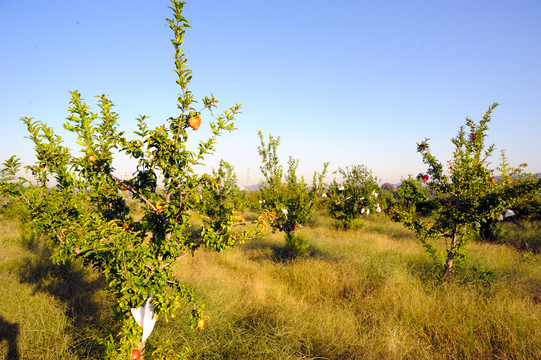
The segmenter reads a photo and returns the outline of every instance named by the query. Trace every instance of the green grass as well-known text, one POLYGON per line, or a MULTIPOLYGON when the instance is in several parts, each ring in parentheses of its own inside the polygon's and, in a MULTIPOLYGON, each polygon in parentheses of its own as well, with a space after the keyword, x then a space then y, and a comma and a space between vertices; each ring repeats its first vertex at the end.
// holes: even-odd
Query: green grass
MULTIPOLYGON (((366 221, 362 229, 343 231, 323 212, 319 212, 303 230, 310 245, 304 255, 293 257, 287 252, 283 234, 277 233, 245 243, 223 253, 200 251, 194 257, 181 259, 175 269, 177 277, 194 288, 210 319, 204 332, 189 328, 189 308, 183 308, 171 322, 159 321, 149 340, 149 346, 163 343, 179 351, 191 348, 190 358, 199 359, 459 359, 541 359, 541 255, 523 252, 504 244, 471 243, 468 247, 468 256, 451 281, 442 282, 437 279, 431 262, 412 233, 382 215, 366 221)), ((5 220, 0 227, 0 289, 7 304, 0 311, 0 327, 18 328, 16 340, 21 358, 69 359, 100 358, 100 350, 95 338, 107 331, 110 325, 110 301, 101 289, 100 278, 77 264, 61 267, 48 263, 46 250, 36 241, 21 239, 14 222, 5 220), (49 353, 39 357, 32 344, 38 344, 49 353), (35 308, 44 309, 50 321, 35 315, 35 308)), ((0 359, 7 352, 7 343, 0 340, 0 359)))

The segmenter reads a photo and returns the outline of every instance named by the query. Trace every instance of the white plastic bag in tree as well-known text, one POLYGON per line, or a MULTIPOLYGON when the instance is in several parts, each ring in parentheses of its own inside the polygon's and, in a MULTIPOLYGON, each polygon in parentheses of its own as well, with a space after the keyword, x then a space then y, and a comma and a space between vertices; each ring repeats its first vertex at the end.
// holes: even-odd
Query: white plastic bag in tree
POLYGON ((507 217, 515 216, 515 213, 511 210, 508 209, 508 211, 507 209, 504 215, 507 219, 507 217))
POLYGON ((131 313, 138 324, 143 330, 142 338, 141 342, 145 342, 145 341, 151 333, 153 329, 156 322, 156 315, 153 309, 153 305, 151 302, 152 297, 153 296, 149 297, 144 305, 136 309, 134 308, 131 309, 131 313))

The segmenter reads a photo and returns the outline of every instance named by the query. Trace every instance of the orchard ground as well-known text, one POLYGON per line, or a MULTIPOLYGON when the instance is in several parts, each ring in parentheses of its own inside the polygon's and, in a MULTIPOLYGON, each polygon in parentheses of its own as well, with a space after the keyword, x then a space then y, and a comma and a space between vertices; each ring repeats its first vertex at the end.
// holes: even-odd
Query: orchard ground
MULTIPOLYGON (((491 244, 474 240, 468 247, 468 256, 451 281, 438 281, 432 269, 433 264, 412 233, 382 214, 364 220, 348 231, 340 230, 326 212, 320 210, 303 230, 310 244, 306 255, 289 257, 282 234, 277 233, 250 241, 223 253, 201 251, 180 261, 176 268, 176 277, 195 289, 210 318, 204 331, 191 329, 188 317, 191 309, 186 307, 168 322, 161 318, 148 341, 149 348, 163 343, 179 352, 190 349, 188 358, 243 359, 434 359, 467 358, 474 359, 541 358, 541 254, 507 244, 491 244)), ((0 310, 0 357, 5 359, 9 351, 25 359, 102 359, 103 350, 98 339, 110 331, 112 298, 103 290, 105 283, 99 276, 76 263, 62 266, 51 265, 44 242, 28 234, 12 215, 5 213, 0 222, 0 288, 3 304, 0 310)), ((540 223, 532 223, 527 229, 509 225, 505 236, 512 238, 540 239, 540 223)))

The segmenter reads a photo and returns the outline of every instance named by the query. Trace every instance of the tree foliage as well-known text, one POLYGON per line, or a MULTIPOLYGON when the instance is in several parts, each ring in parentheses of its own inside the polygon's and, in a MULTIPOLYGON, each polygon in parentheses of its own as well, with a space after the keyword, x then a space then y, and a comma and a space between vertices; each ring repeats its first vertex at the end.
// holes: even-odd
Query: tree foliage
POLYGON ((488 125, 491 120, 491 114, 498 104, 494 103, 478 123, 466 117, 466 124, 461 126, 457 136, 451 140, 454 146, 453 158, 444 165, 431 153, 428 138, 417 144, 417 152, 421 154, 424 163, 428 166, 427 173, 403 181, 399 193, 400 198, 398 203, 393 209, 393 219, 400 222, 417 233, 425 249, 435 260, 443 275, 450 276, 454 262, 461 259, 465 254, 465 247, 472 234, 478 233, 481 225, 496 221, 500 214, 517 203, 520 199, 539 192, 540 183, 520 169, 524 164, 517 168, 511 168, 503 158, 499 170, 502 174, 499 180, 495 180, 495 171, 491 169, 489 160, 494 150, 494 145, 487 146, 485 142, 488 125), (435 238, 446 238, 446 248, 444 252, 439 252, 431 240, 435 238))
POLYGON ((206 221, 210 222, 210 226, 215 227, 219 227, 223 218, 231 217, 231 214, 240 221, 244 221, 242 215, 242 211, 245 207, 244 203, 243 194, 237 186, 237 178, 232 165, 221 159, 218 169, 213 169, 212 174, 207 181, 202 184, 199 204, 200 210, 206 217, 206 221))
POLYGON ((28 207, 31 217, 30 224, 37 233, 46 234, 55 264, 79 259, 101 273, 107 282, 107 288, 115 297, 114 312, 120 326, 120 335, 110 334, 109 339, 117 344, 107 358, 126 359, 132 347, 144 348, 141 338, 142 331, 130 313, 130 309, 140 307, 150 298, 158 319, 169 319, 182 303, 193 304, 192 325, 205 318, 192 290, 175 279, 173 272, 175 261, 205 246, 221 252, 237 243, 262 234, 267 226, 267 216, 263 213, 252 227, 234 227, 247 222, 230 207, 223 207, 217 212, 204 211, 197 213, 197 205, 202 185, 208 195, 205 199, 217 199, 224 194, 209 195, 222 188, 210 186, 221 182, 224 178, 196 174, 193 167, 203 164, 205 157, 213 153, 217 138, 226 132, 233 131, 235 118, 241 109, 238 103, 216 117, 214 113, 218 102, 212 95, 203 97, 202 106, 198 109, 194 95, 188 88, 192 75, 181 47, 186 29, 191 25, 182 15, 184 2, 172 0, 173 18, 166 20, 174 35, 173 39, 176 82, 181 89, 176 102, 180 113, 167 119, 163 125, 150 129, 146 116, 138 117, 135 138, 129 139, 119 128, 113 103, 104 95, 98 96, 99 112, 93 112, 77 91, 72 91, 69 112, 64 128, 75 135, 80 148, 78 152, 65 146, 60 136, 48 125, 32 118, 23 118, 34 146, 37 161, 26 168, 36 181, 30 181, 18 175, 22 163, 15 156, 7 160, 2 171, 2 188, 5 193, 19 197, 28 207), (189 119, 207 115, 211 135, 194 150, 187 148, 190 134, 189 119), (119 152, 138 162, 131 179, 121 179, 114 175, 113 159, 119 152), (144 206, 143 216, 137 221, 121 196, 125 191, 144 206), (203 221, 195 232, 188 228, 193 225, 192 217, 197 214, 203 221))
POLYGON ((343 178, 341 182, 334 180, 330 185, 328 192, 330 213, 332 217, 340 222, 344 229, 349 229, 355 219, 359 219, 362 215, 367 216, 371 213, 376 213, 381 211, 381 209, 378 198, 382 190, 378 187, 378 179, 363 165, 352 165, 351 170, 348 166, 344 169, 341 168, 337 171, 343 178))
POLYGON ((312 186, 308 185, 302 176, 297 177, 298 160, 289 157, 287 172, 284 176, 283 168, 276 153, 281 139, 269 135, 268 143, 265 142, 262 132, 258 131, 261 144, 258 149, 262 160, 261 171, 264 177, 264 182, 260 185, 259 198, 262 208, 275 214, 275 219, 272 225, 273 229, 284 233, 288 247, 294 253, 301 251, 307 246, 305 239, 297 231, 308 222, 310 214, 323 187, 323 179, 326 173, 328 163, 324 163, 322 173, 314 172, 312 186))

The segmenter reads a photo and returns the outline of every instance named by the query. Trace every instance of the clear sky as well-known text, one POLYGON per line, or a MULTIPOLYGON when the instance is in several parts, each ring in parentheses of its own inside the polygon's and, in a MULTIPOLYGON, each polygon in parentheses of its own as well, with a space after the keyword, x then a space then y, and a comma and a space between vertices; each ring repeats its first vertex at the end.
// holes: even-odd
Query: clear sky
MULTIPOLYGON (((415 143, 430 137, 434 153, 444 163, 452 156, 452 139, 467 115, 478 121, 493 102, 501 103, 493 115, 487 140, 496 145, 497 153, 505 149, 512 166, 526 161, 530 172, 541 172, 541 0, 446 0, 386 0, 380 1, 346 0, 327 1, 313 0, 193 0, 186 3, 184 14, 193 27, 186 32, 184 47, 193 76, 191 88, 198 99, 213 92, 222 110, 236 102, 243 104, 243 113, 237 120, 237 131, 221 138, 209 166, 216 166, 221 157, 235 165, 240 185, 255 184, 260 180, 257 131, 281 137, 279 155, 285 165, 290 155, 300 160, 299 171, 311 180, 311 174, 329 160, 331 169, 364 163, 382 182, 399 182, 401 177, 425 171, 415 143)), ((171 16, 167 0, 46 0, 0 0, 0 162, 17 153, 25 163, 32 161, 32 147, 20 118, 27 115, 45 122, 70 139, 61 125, 66 119, 70 90, 79 90, 93 107, 96 95, 106 93, 115 104, 122 128, 132 132, 139 114, 149 115, 153 126, 178 113, 175 101, 178 91, 173 70, 173 49, 164 19, 171 16)), ((128 163, 117 163, 117 175, 132 173, 128 163)), ((204 122, 196 136, 206 136, 211 132, 204 122)))

